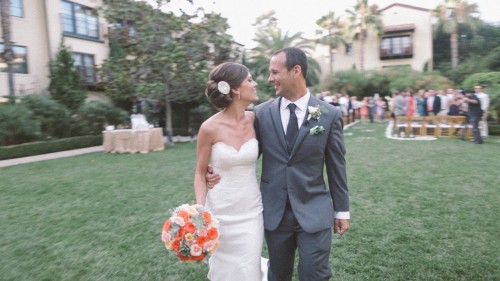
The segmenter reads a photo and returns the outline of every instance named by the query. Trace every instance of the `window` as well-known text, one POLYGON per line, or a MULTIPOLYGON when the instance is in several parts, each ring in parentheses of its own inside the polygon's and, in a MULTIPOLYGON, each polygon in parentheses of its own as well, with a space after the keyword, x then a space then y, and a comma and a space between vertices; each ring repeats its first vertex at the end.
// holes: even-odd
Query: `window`
POLYGON ((344 46, 346 47, 346 51, 345 54, 348 55, 353 55, 353 47, 352 43, 348 43, 344 46))
POLYGON ((96 13, 93 9, 75 3, 64 1, 61 2, 62 8, 62 20, 63 30, 65 35, 75 35, 81 37, 86 37, 96 39, 98 38, 99 31, 98 28, 98 19, 96 13))
POLYGON ((78 71, 81 73, 84 84, 89 85, 95 85, 96 83, 96 78, 94 66, 94 56, 89 54, 77 53, 73 53, 72 56, 73 56, 74 64, 78 71))
POLYGON ((133 37, 135 37, 137 33, 132 21, 119 19, 115 22, 115 29, 120 30, 119 34, 125 31, 126 31, 128 36, 133 37))
MULTIPOLYGON (((27 49, 26 47, 14 45, 13 48, 14 56, 12 64, 12 66, 14 73, 21 73, 26 74, 28 73, 27 60, 27 49)), ((7 72, 7 64, 4 60, 0 55, 0 72, 7 72)), ((0 43, 0 53, 4 52, 5 47, 3 46, 5 45, 0 43)))
POLYGON ((386 37, 382 38, 380 46, 380 59, 403 58, 413 57, 413 52, 411 38, 408 34, 404 36, 390 37, 386 37))
MULTIPOLYGON (((23 5, 22 0, 10 0, 10 9, 9 13, 11 16, 22 17, 23 17, 23 5)), ((0 9, 1 11, 1 6, 0 9)))

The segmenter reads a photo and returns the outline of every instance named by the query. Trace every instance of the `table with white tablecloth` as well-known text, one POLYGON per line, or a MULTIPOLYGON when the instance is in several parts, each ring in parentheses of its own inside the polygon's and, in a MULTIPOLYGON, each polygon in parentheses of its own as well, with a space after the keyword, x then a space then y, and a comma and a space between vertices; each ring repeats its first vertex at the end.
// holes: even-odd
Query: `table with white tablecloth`
POLYGON ((165 146, 163 137, 162 128, 153 128, 145 130, 141 130, 123 129, 103 131, 103 149, 105 152, 116 153, 147 153, 153 151, 158 151, 163 150, 165 146))

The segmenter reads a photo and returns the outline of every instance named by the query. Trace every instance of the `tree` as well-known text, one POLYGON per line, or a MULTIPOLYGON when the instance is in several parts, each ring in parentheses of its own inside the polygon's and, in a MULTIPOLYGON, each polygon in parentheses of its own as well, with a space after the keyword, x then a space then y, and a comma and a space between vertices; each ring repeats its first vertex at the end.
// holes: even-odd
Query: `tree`
POLYGON ((135 89, 134 80, 132 80, 129 74, 129 68, 133 67, 127 59, 123 50, 115 38, 110 38, 110 54, 108 58, 102 66, 100 73, 105 84, 105 93, 113 102, 117 106, 128 111, 132 106, 131 98, 135 93, 135 89))
POLYGON ((459 44, 458 40, 459 36, 459 26, 467 26, 471 27, 473 31, 476 30, 479 24, 479 19, 473 15, 478 14, 478 8, 477 4, 470 4, 465 0, 445 0, 445 3, 438 6, 434 11, 434 13, 437 17, 439 21, 435 26, 435 30, 441 30, 450 35, 451 61, 451 67, 454 68, 458 66, 459 60, 459 44))
POLYGON ((246 61, 251 70, 254 77, 267 81, 269 60, 274 52, 280 49, 293 46, 301 49, 308 54, 308 58, 309 66, 307 76, 307 85, 315 85, 319 83, 320 66, 318 62, 311 58, 310 52, 314 51, 313 41, 303 38, 302 33, 296 33, 290 36, 287 31, 284 35, 282 31, 277 25, 277 20, 274 16, 275 12, 271 11, 255 19, 257 20, 254 25, 257 29, 255 41, 259 44, 247 54, 246 61))
POLYGON ((62 39, 55 59, 50 62, 49 67, 50 74, 49 75, 50 81, 49 88, 49 92, 52 98, 53 99, 67 107, 72 113, 76 112, 79 107, 83 105, 87 96, 87 92, 82 83, 81 73, 74 67, 74 61, 70 50, 64 44, 64 40, 62 39))
MULTIPOLYGON (((139 95, 146 99, 151 99, 163 101, 165 106, 166 132, 169 137, 172 133, 172 117, 173 105, 189 105, 193 107, 199 103, 204 90, 208 72, 214 65, 227 60, 234 60, 237 56, 232 47, 233 38, 225 33, 229 26, 226 19, 217 14, 206 14, 201 7, 196 15, 190 15, 183 13, 179 16, 162 8, 165 1, 157 1, 157 6, 153 7, 144 2, 128 0, 105 0, 103 11, 107 20, 116 26, 110 30, 110 37, 117 43, 122 54, 105 62, 106 85, 111 85, 115 94, 119 93, 119 87, 125 87, 125 95, 139 95), (118 75, 112 73, 113 69, 123 69, 118 75)), ((131 98, 122 94, 121 98, 131 98)))
POLYGON ((492 72, 476 73, 471 75, 464 80, 461 86, 467 89, 472 89, 475 85, 480 85, 484 88, 484 92, 490 96, 490 109, 496 110, 497 118, 497 122, 500 123, 500 71, 492 72))
POLYGON ((353 8, 353 10, 345 10, 349 15, 349 23, 347 26, 347 33, 355 40, 359 40, 361 49, 360 52, 360 70, 364 72, 364 64, 365 44, 368 32, 371 29, 376 31, 378 36, 381 32, 382 34, 383 26, 382 21, 378 9, 377 5, 368 6, 368 0, 357 0, 356 4, 353 8))
POLYGON ((329 48, 329 70, 331 74, 333 72, 334 50, 340 45, 345 45, 346 43, 342 31, 344 28, 344 24, 339 17, 335 17, 335 12, 329 12, 328 14, 323 16, 315 22, 322 29, 317 31, 317 34, 325 34, 317 40, 317 43, 328 46, 329 48), (323 32, 326 31, 326 34, 323 32))
POLYGON ((7 71, 9 90, 9 95, 11 98, 11 102, 14 102, 15 89, 14 86, 14 71, 12 66, 13 58, 14 58, 13 47, 11 39, 11 34, 10 11, 10 0, 0 0, 0 10, 1 22, 3 38, 4 46, 4 50, 2 54, 1 54, 3 58, 7 65, 7 71))
POLYGON ((467 77, 475 73, 483 72, 500 71, 500 27, 489 23, 481 22, 477 30, 473 31, 469 26, 460 26, 459 31, 459 64, 456 68, 451 68, 451 58, 449 34, 444 33, 441 29, 435 30, 433 44, 434 48, 433 55, 434 55, 435 69, 438 70, 457 84, 461 84, 467 77))

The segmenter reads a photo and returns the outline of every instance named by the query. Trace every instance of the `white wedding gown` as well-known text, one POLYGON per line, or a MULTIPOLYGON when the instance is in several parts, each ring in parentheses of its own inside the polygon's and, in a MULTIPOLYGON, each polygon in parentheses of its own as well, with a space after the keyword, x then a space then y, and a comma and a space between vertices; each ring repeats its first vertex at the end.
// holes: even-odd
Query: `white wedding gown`
POLYGON ((263 242, 263 212, 261 196, 256 176, 256 163, 258 156, 258 142, 254 137, 242 145, 239 150, 222 142, 215 143, 212 147, 211 160, 214 172, 221 176, 220 182, 207 192, 206 206, 220 222, 220 247, 209 260, 209 268, 208 278, 213 281, 256 281, 267 280, 267 260, 261 257, 263 242))

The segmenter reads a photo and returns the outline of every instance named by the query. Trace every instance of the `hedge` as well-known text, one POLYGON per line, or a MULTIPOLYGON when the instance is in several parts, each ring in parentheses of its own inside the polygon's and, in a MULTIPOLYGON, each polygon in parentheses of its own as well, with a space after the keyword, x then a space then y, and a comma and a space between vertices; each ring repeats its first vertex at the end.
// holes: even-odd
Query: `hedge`
POLYGON ((81 136, 54 140, 49 141, 25 143, 23 144, 8 146, 0 146, 0 160, 4 160, 37 155, 68 150, 101 145, 103 140, 102 135, 89 135, 85 136, 81 136))

